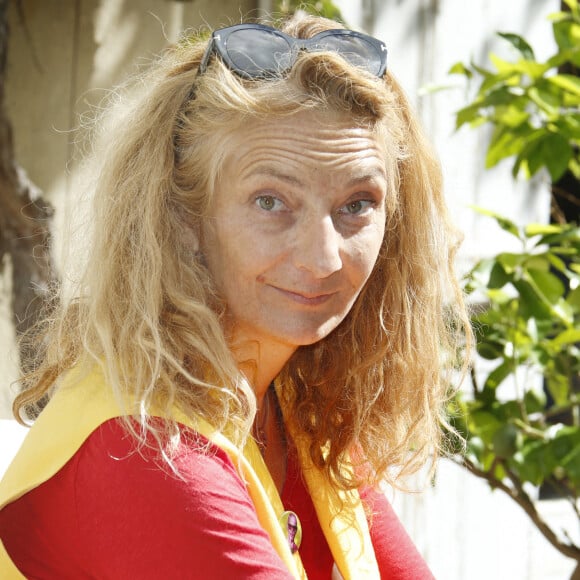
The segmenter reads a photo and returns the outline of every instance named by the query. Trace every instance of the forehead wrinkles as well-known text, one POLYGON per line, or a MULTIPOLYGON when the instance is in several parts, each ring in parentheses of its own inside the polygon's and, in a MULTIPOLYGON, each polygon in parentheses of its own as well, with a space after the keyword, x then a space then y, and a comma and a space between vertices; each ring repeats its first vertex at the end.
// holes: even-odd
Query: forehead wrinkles
POLYGON ((285 161, 309 165, 323 164, 334 168, 352 163, 359 163, 364 160, 375 161, 383 165, 384 154, 377 139, 369 130, 354 127, 310 128, 294 128, 290 124, 282 130, 279 126, 274 130, 270 127, 262 131, 251 130, 248 134, 239 136, 238 142, 239 146, 235 159, 241 172, 249 171, 258 164, 265 162, 285 161))

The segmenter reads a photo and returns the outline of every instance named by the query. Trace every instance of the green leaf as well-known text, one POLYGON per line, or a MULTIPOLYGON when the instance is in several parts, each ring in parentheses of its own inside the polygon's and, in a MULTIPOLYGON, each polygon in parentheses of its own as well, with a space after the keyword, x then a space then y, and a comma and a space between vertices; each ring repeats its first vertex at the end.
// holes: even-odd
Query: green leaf
POLYGON ((493 390, 497 388, 514 370, 514 366, 512 361, 504 361, 489 374, 484 384, 484 388, 493 390))
POLYGON ((531 224, 527 224, 524 228, 525 235, 529 238, 538 235, 543 235, 560 233, 562 230, 561 226, 557 225, 549 224, 539 224, 533 223, 531 224))
POLYGON ((491 270, 488 283, 488 288, 495 289, 499 289, 503 287, 512 280, 512 276, 508 274, 506 270, 500 262, 495 262, 491 270))
POLYGON ((556 349, 560 349, 566 345, 575 343, 580 341, 580 329, 573 328, 569 328, 558 334, 555 338, 549 341, 550 346, 556 349))
MULTIPOLYGON (((522 91, 519 85, 515 87, 503 84, 503 83, 492 89, 490 88, 480 91, 480 106, 483 107, 493 108, 513 106, 521 110, 524 106, 518 106, 518 102, 521 101, 522 91)), ((501 81, 501 77, 496 78, 501 81)))
POLYGON ((521 54, 525 59, 530 60, 535 60, 535 56, 532 48, 524 38, 516 34, 510 33, 506 33, 498 32, 498 35, 506 40, 512 44, 521 54))
POLYGON ((546 377, 546 384, 548 391, 557 405, 566 405, 568 401, 568 397, 570 385, 568 377, 561 374, 552 374, 546 377))
POLYGON ((500 77, 503 82, 513 77, 519 78, 520 74, 520 71, 517 65, 512 62, 503 59, 494 53, 490 53, 489 57, 496 69, 497 73, 496 77, 500 77))
POLYGON ((525 446, 521 453, 517 454, 514 458, 519 465, 518 473, 523 480, 528 481, 535 485, 540 485, 548 475, 549 476, 557 465, 557 460, 548 448, 548 445, 542 441, 536 441, 525 446))
POLYGON ((534 175, 542 166, 546 166, 550 174, 552 181, 557 181, 565 172, 573 152, 571 147, 567 140, 559 134, 546 132, 537 139, 531 141, 522 153, 527 159, 530 175, 534 175))
POLYGON ((503 216, 498 213, 486 209, 481 207, 474 206, 475 210, 482 215, 485 215, 494 218, 500 227, 505 231, 511 234, 517 238, 521 240, 522 238, 519 229, 515 223, 507 218, 503 216))
MULTIPOLYGON (((580 115, 574 112, 570 109, 563 109, 557 116, 553 116, 549 125, 551 132, 558 133, 568 141, 576 144, 580 139, 580 115)), ((580 99, 577 100, 580 104, 580 99)))
POLYGON ((542 392, 537 392, 533 390, 527 390, 524 396, 524 401, 526 412, 530 414, 542 412, 545 410, 546 402, 546 395, 542 392))
POLYGON ((564 286, 560 280, 554 275, 549 272, 532 268, 527 271, 534 285, 534 288, 545 300, 551 304, 556 304, 563 295, 564 293, 564 286))
MULTIPOLYGON (((498 254, 496 258, 506 272, 511 274, 515 272, 522 264, 524 260, 522 255, 509 252, 503 252, 498 254)), ((510 277, 511 282, 512 277, 510 277)))
POLYGON ((525 84, 527 85, 531 82, 535 82, 541 79, 545 73, 549 70, 549 65, 531 60, 520 60, 517 64, 518 68, 522 74, 524 74, 528 76, 530 80, 525 84))
POLYGON ((486 121, 487 119, 480 113, 481 109, 480 103, 476 101, 470 105, 460 110, 456 113, 456 129, 458 129, 462 126, 467 123, 473 123, 477 122, 486 121))
POLYGON ((529 88, 527 94, 531 102, 537 106, 540 111, 548 115, 557 115, 559 111, 559 107, 561 106, 561 100, 558 95, 554 94, 556 92, 553 87, 547 86, 547 88, 553 90, 546 90, 546 84, 543 82, 529 88))
POLYGON ((580 286, 573 290, 568 294, 567 299, 566 299, 569 305, 574 309, 578 311, 580 311, 580 286))
POLYGON ((506 158, 514 155, 521 151, 526 142, 523 137, 502 124, 498 124, 495 128, 486 154, 485 167, 489 169, 494 166, 500 161, 506 158))
POLYGON ((554 454, 559 458, 561 467, 564 467, 569 477, 574 480, 575 485, 580 484, 580 428, 567 426, 559 430, 554 440, 555 449, 554 454))
POLYGON ((562 67, 567 64, 577 65, 580 64, 580 53, 577 46, 561 48, 558 52, 548 59, 546 62, 550 69, 558 69, 562 67))
POLYGON ((522 152, 526 159, 526 164, 528 171, 528 178, 535 175, 539 169, 546 165, 546 160, 544 152, 542 149, 543 138, 539 138, 530 141, 529 143, 522 152))
POLYGON ((567 49, 572 49, 576 47, 580 44, 580 25, 572 20, 566 20, 554 23, 553 28, 554 37, 561 52, 567 49))
POLYGON ((563 0, 570 10, 571 13, 576 20, 580 17, 580 7, 578 1, 579 0, 563 0))
POLYGON ((556 255, 553 253, 548 253, 547 258, 554 269, 555 269, 564 274, 567 274, 568 270, 566 263, 556 255))
POLYGON ((528 256, 523 260, 525 268, 530 269, 539 270, 547 273, 550 269, 550 263, 548 259, 545 254, 536 254, 534 255, 528 256))
POLYGON ((580 446, 580 430, 578 427, 568 426, 562 426, 556 433, 552 441, 552 448, 555 455, 559 460, 564 459, 576 446, 580 446))
POLYGON ((553 234, 547 234, 541 239, 539 243, 553 246, 559 243, 567 242, 576 243, 580 243, 580 228, 572 225, 573 224, 565 224, 563 225, 559 225, 560 231, 553 234))
POLYGON ((521 138, 532 130, 527 121, 529 120, 530 116, 529 112, 523 108, 524 103, 514 102, 506 106, 496 108, 494 121, 497 125, 495 126, 498 128, 503 126, 506 130, 512 130, 514 138, 521 138))
POLYGON ((497 289, 488 287, 485 291, 485 293, 491 303, 499 305, 504 305, 513 300, 513 292, 509 293, 501 289, 497 289))
POLYGON ((514 287, 516 288, 520 296, 519 305, 519 315, 525 319, 532 317, 542 320, 551 320, 553 315, 551 310, 542 298, 538 294, 532 285, 527 281, 522 279, 513 282, 514 287))
POLYGON ((470 416, 470 430, 476 435, 482 439, 486 444, 491 445, 492 443, 493 436, 497 430, 501 427, 501 423, 496 416, 487 411, 475 411, 470 416))
POLYGON ((483 358, 487 360, 494 360, 501 357, 503 354, 503 345, 497 342, 489 342, 479 342, 476 344, 476 348, 479 355, 483 358))
POLYGON ((510 423, 506 423, 499 428, 494 434, 492 440, 492 445, 494 453, 499 457, 504 459, 512 456, 518 451, 522 444, 522 436, 518 428, 514 425, 510 423))
POLYGON ((573 75, 565 74, 559 74, 548 77, 548 81, 557 86, 575 95, 580 96, 580 78, 573 75))
MULTIPOLYGON (((569 306, 563 298, 565 290, 564 286, 558 278, 549 272, 533 269, 528 269, 523 272, 522 280, 513 282, 520 292, 520 297, 527 302, 526 307, 531 306, 535 308, 536 317, 546 319, 551 317, 556 318, 562 323, 568 326, 573 323, 573 313, 569 306), (528 291, 525 285, 527 281, 535 297, 530 294, 521 294, 528 291), (533 305, 536 300, 537 304, 533 305)), ((523 301, 519 302, 522 306, 523 301)))
POLYGON ((457 62, 449 69, 448 74, 459 74, 471 79, 473 75, 472 71, 461 62, 457 62))
POLYGON ((570 454, 571 458, 564 460, 567 462, 565 464, 567 476, 571 481, 573 485, 576 490, 576 494, 580 496, 580 448, 577 448, 570 454))
POLYGON ((530 178, 530 173, 528 167, 527 160, 521 151, 516 157, 516 159, 512 168, 512 175, 515 180, 519 176, 517 175, 523 174, 526 180, 530 178))
POLYGON ((554 315, 558 318, 560 322, 568 326, 573 324, 574 320, 574 313, 570 306, 564 299, 560 299, 557 304, 554 305, 553 309, 554 315))

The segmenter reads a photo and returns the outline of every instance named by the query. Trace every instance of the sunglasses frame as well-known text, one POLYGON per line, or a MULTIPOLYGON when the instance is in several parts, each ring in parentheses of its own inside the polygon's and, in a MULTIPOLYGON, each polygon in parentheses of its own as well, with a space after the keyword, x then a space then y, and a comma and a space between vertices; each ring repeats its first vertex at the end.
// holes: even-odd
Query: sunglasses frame
MULTIPOLYGON (((206 70, 212 55, 217 54, 225 65, 240 77, 247 79, 279 78, 292 68, 300 51, 317 52, 325 50, 312 50, 320 39, 330 36, 337 37, 349 37, 360 38, 375 48, 380 59, 381 65, 379 70, 376 74, 363 66, 355 65, 345 58, 347 62, 380 78, 384 75, 387 67, 387 48, 383 42, 371 36, 356 31, 345 29, 332 29, 321 32, 308 39, 299 39, 291 36, 275 28, 260 24, 239 24, 233 26, 215 30, 212 35, 199 66, 198 74, 203 74, 206 70), (261 30, 282 38, 288 43, 289 52, 293 57, 289 68, 275 73, 266 70, 263 74, 253 74, 237 67, 228 54, 227 43, 230 34, 242 30, 261 30)), ((343 56, 340 50, 336 50, 337 54, 343 56)))

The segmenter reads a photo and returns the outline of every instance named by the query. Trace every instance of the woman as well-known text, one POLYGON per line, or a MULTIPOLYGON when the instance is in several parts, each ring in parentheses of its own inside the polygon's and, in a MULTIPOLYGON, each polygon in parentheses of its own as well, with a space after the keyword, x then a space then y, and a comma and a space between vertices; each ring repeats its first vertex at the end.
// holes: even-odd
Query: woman
POLYGON ((382 42, 316 17, 287 22, 282 33, 261 25, 238 25, 214 32, 210 41, 186 41, 165 54, 145 80, 141 97, 117 126, 95 190, 94 242, 76 297, 61 296, 59 309, 45 338, 42 362, 15 403, 16 415, 51 396, 0 487, 0 531, 4 568, 35 578, 409 578, 432 577, 376 486, 417 468, 438 450, 446 387, 440 364, 453 351, 456 331, 466 320, 452 266, 456 240, 444 207, 439 168, 396 81, 386 70, 386 51, 382 42))

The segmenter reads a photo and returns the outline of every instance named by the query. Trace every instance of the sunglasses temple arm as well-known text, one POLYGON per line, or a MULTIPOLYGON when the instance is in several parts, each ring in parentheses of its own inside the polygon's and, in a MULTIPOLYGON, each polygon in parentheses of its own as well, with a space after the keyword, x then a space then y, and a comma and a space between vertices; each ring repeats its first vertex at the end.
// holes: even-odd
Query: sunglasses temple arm
POLYGON ((209 42, 202 58, 199 65, 197 76, 204 73, 207 68, 209 60, 213 52, 214 44, 215 40, 213 35, 209 42))

